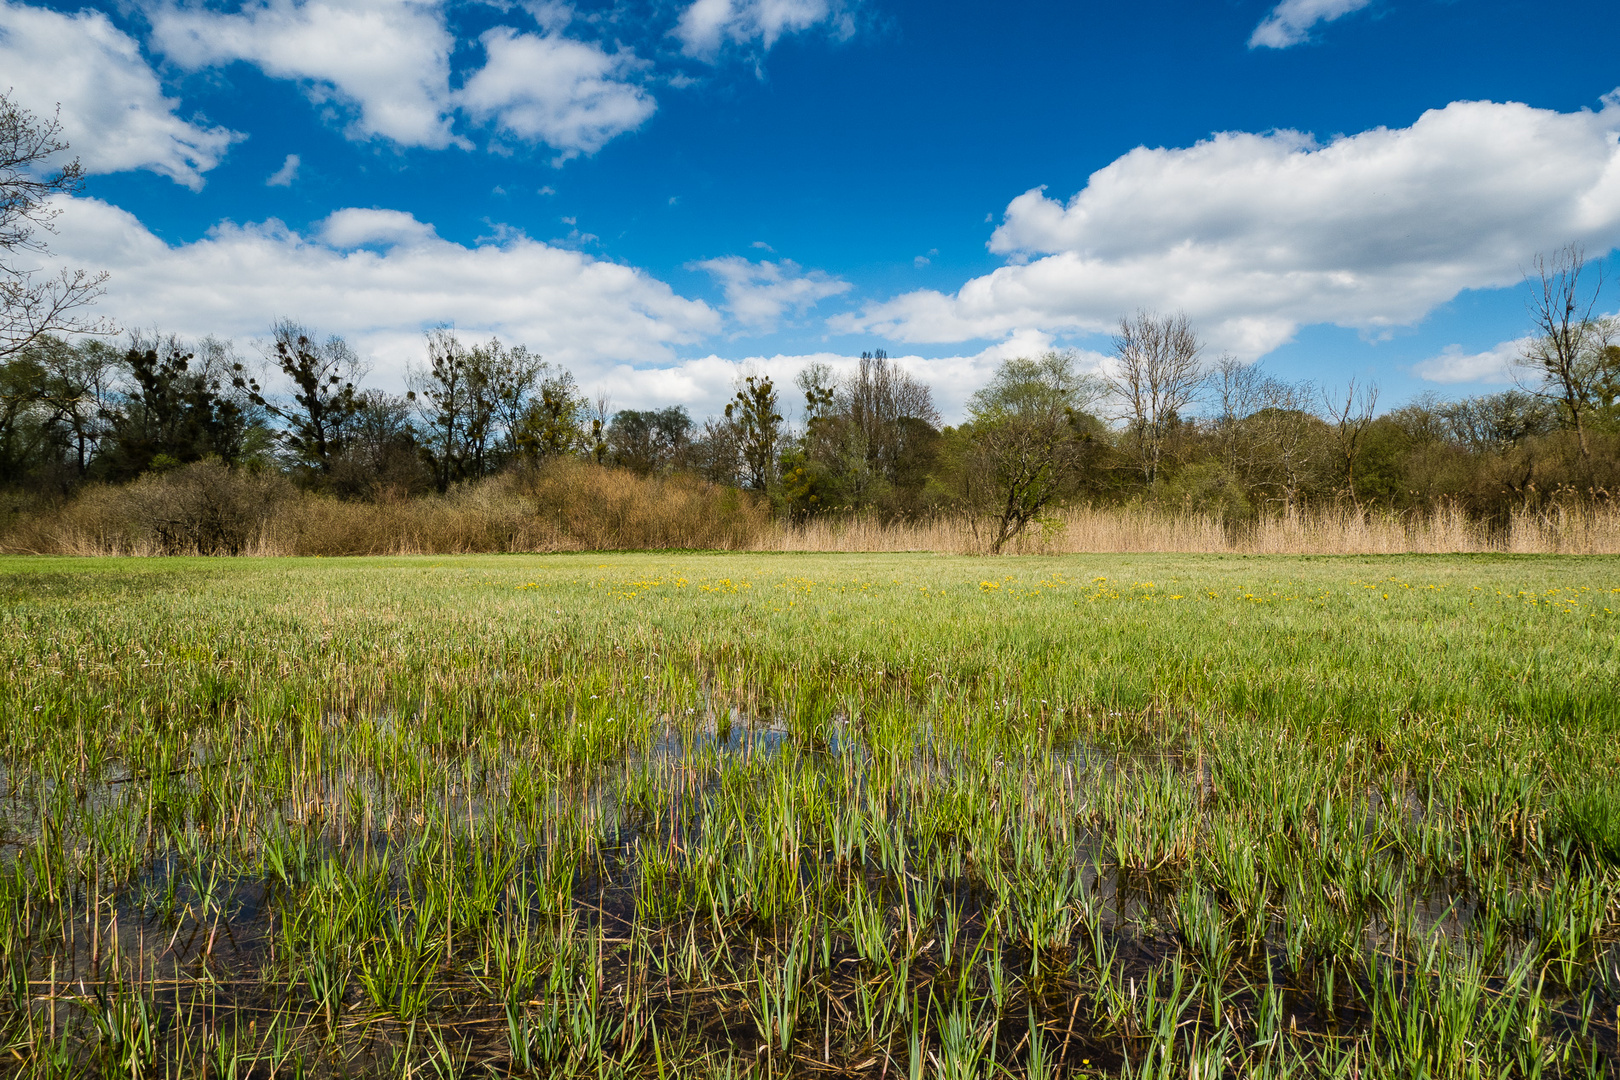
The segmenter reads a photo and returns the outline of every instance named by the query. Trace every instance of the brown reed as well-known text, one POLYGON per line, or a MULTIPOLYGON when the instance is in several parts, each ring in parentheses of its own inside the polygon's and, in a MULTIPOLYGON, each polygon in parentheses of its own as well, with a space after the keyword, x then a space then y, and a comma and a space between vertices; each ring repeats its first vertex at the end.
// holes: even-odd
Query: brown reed
MULTIPOLYGON (((357 503, 296 489, 280 480, 234 474, 205 464, 120 487, 90 487, 66 502, 22 512, 0 536, 0 552, 68 555, 242 554, 264 556, 326 556, 675 549, 775 551, 988 553, 992 522, 950 512, 888 523, 871 515, 827 516, 800 523, 773 521, 765 499, 684 476, 647 477, 570 460, 429 496, 357 503)), ((1516 512, 1503 523, 1480 522, 1453 505, 1426 512, 1395 512, 1339 505, 1298 510, 1236 522, 1206 513, 1132 504, 1064 507, 1029 528, 1005 548, 1012 555, 1089 553, 1374 554, 1431 553, 1620 554, 1620 509, 1563 505, 1516 512)))

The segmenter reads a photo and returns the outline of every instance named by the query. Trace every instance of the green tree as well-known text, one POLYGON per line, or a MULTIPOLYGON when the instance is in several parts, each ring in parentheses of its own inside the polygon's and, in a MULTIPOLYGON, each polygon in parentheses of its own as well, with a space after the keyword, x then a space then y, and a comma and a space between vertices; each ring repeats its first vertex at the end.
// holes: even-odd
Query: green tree
POLYGON ((152 347, 133 346, 124 354, 123 363, 134 386, 104 414, 108 425, 105 448, 95 463, 99 473, 109 479, 124 480, 150 470, 162 470, 212 457, 230 466, 242 457, 250 421, 240 404, 226 394, 220 376, 193 365, 194 355, 172 339, 152 347))
POLYGON ((538 379, 536 392, 530 400, 519 424, 515 439, 518 453, 525 461, 536 462, 573 454, 585 449, 587 440, 585 422, 589 403, 580 392, 573 375, 567 369, 548 367, 538 379))
POLYGON ((969 505, 990 512, 995 526, 989 549, 996 555, 1059 495, 1072 489, 1101 435, 1100 423, 1083 410, 1100 396, 1102 388, 1095 379, 1076 373, 1071 354, 1050 352, 1036 359, 1017 358, 1004 361, 989 384, 969 398, 967 426, 969 451, 960 483, 969 505))
POLYGON ((916 509, 939 448, 938 414, 933 405, 930 388, 905 372, 880 351, 863 353, 857 368, 849 377, 838 381, 826 365, 810 365, 795 379, 805 394, 805 426, 800 437, 784 449, 781 464, 780 504, 795 518, 834 508, 874 508, 888 517, 916 509))
POLYGON ((667 472, 683 463, 691 442, 692 419, 683 406, 673 406, 660 410, 620 410, 614 414, 606 433, 606 442, 612 462, 643 475, 667 472))
MULTIPOLYGON (((452 482, 489 476, 514 458, 536 456, 537 447, 559 436, 556 425, 568 411, 571 392, 558 396, 559 377, 567 373, 552 373, 549 365, 522 345, 506 346, 498 338, 466 348, 449 328, 440 328, 428 334, 428 368, 411 374, 409 400, 416 403, 424 424, 421 449, 441 492, 452 482), (537 385, 544 400, 536 401, 537 385)), ((571 375, 564 379, 571 388, 571 375)))
POLYGON ((37 355, 43 374, 39 400, 50 412, 50 424, 60 430, 70 456, 67 463, 75 479, 85 476, 106 432, 105 415, 112 396, 112 381, 118 366, 117 351, 103 341, 94 338, 74 344, 46 334, 35 341, 28 351, 37 355))
POLYGON ((752 489, 768 493, 774 485, 777 454, 782 432, 783 418, 778 411, 778 395, 770 377, 749 375, 738 389, 732 401, 725 406, 724 417, 736 426, 745 483, 752 489))
POLYGON ((0 481, 7 487, 20 486, 33 471, 38 462, 40 450, 47 434, 42 415, 41 403, 45 371, 38 359, 25 352, 0 362, 0 481))

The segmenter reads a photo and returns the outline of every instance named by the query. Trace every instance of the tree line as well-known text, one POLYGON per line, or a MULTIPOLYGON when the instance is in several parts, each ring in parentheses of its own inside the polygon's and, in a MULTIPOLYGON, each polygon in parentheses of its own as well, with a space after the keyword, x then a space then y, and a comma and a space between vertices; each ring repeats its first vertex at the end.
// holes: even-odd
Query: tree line
POLYGON ((876 350, 845 375, 815 364, 798 374, 794 393, 763 374, 743 377, 722 413, 696 423, 684 407, 617 410, 584 394, 570 371, 498 338, 468 343, 448 328, 432 331, 401 395, 365 385, 366 364, 345 341, 284 320, 273 328, 259 365, 247 364, 230 341, 137 334, 116 347, 103 338, 40 335, 0 362, 0 486, 63 495, 89 482, 118 483, 208 460, 252 471, 275 470, 307 488, 350 499, 406 498, 567 457, 653 476, 684 472, 760 494, 787 519, 860 511, 895 520, 935 512, 966 512, 990 522, 997 548, 1063 501, 1146 502, 1239 520, 1330 502, 1400 511, 1454 504, 1488 520, 1552 500, 1606 501, 1614 489, 1620 445, 1620 350, 1603 320, 1589 320, 1573 381, 1545 368, 1535 385, 1451 401, 1426 398, 1379 414, 1377 387, 1352 383, 1332 389, 1283 380, 1226 357, 1205 364, 1198 335, 1184 316, 1143 312, 1121 322, 1111 364, 1101 374, 1080 372, 1068 353, 1007 360, 969 400, 962 424, 943 425, 930 386, 876 350))
POLYGON ((801 371, 791 391, 764 375, 746 375, 721 413, 697 423, 683 406, 624 411, 583 393, 572 373, 517 344, 464 341, 450 328, 431 331, 403 396, 365 385, 367 363, 343 340, 283 319, 250 363, 226 340, 135 332, 114 345, 110 327, 86 316, 104 277, 75 270, 44 278, 19 265, 19 254, 44 252, 56 196, 76 190, 82 178, 75 163, 49 174, 39 164, 64 150, 55 121, 36 118, 0 95, 0 435, 0 489, 64 496, 85 483, 119 483, 208 461, 251 471, 275 471, 310 489, 349 499, 406 498, 567 457, 650 476, 683 473, 754 492, 789 520, 856 511, 891 519, 954 511, 987 523, 995 550, 1065 500, 1149 503, 1239 520, 1331 502, 1403 512, 1451 504, 1489 521, 1554 500, 1606 501, 1620 480, 1620 324, 1597 306, 1603 283, 1574 246, 1536 260, 1529 275, 1531 323, 1516 387, 1450 402, 1428 397, 1380 414, 1375 384, 1329 387, 1284 380, 1228 357, 1210 358, 1186 315, 1139 312, 1120 321, 1110 363, 1097 373, 1080 372, 1067 352, 1007 360, 969 400, 962 424, 944 425, 929 386, 876 350, 843 375, 822 364, 801 371))

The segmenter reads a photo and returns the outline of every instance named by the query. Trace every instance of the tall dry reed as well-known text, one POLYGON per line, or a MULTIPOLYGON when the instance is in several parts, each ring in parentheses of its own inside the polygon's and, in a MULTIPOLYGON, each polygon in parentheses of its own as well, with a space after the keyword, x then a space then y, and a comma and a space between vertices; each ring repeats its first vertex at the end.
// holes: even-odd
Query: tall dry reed
MULTIPOLYGON (((804 523, 774 522, 763 499, 682 476, 655 478, 568 461, 453 489, 448 494, 373 503, 350 502, 297 490, 280 479, 246 475, 207 462, 121 487, 91 487, 66 503, 22 511, 0 537, 0 552, 70 555, 252 554, 257 555, 369 555, 655 549, 851 552, 919 551, 983 555, 995 533, 992 522, 948 513, 894 524, 859 515, 821 518, 804 523)), ((1132 506, 1082 506, 1058 511, 1008 544, 1007 554, 1123 552, 1282 554, 1514 553, 1620 554, 1620 510, 1608 507, 1521 511, 1494 528, 1451 506, 1427 513, 1392 513, 1333 506, 1233 523, 1208 514, 1132 506)))
MULTIPOLYGON (((1359 554, 1445 553, 1620 554, 1620 510, 1608 507, 1517 511, 1505 526, 1492 527, 1451 506, 1427 513, 1391 513, 1331 507, 1264 517, 1251 522, 1227 522, 1213 515, 1130 506, 1069 508, 1058 512, 1018 537, 1006 550, 1011 554, 1128 553, 1359 554)), ((995 531, 992 523, 959 516, 943 515, 918 521, 887 523, 864 517, 818 519, 802 524, 779 524, 759 545, 758 550, 876 552, 913 551, 984 554, 995 531)))

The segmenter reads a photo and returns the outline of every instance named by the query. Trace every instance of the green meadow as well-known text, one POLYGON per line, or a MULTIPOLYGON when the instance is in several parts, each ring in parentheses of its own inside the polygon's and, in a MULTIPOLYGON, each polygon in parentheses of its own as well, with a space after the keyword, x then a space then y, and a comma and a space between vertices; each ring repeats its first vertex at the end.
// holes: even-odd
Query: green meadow
POLYGON ((1620 1073, 1620 559, 1609 557, 1393 557, 778 555, 663 553, 312 560, 0 560, 0 1073, 32 1077, 944 1077, 1587 1077, 1620 1073))

